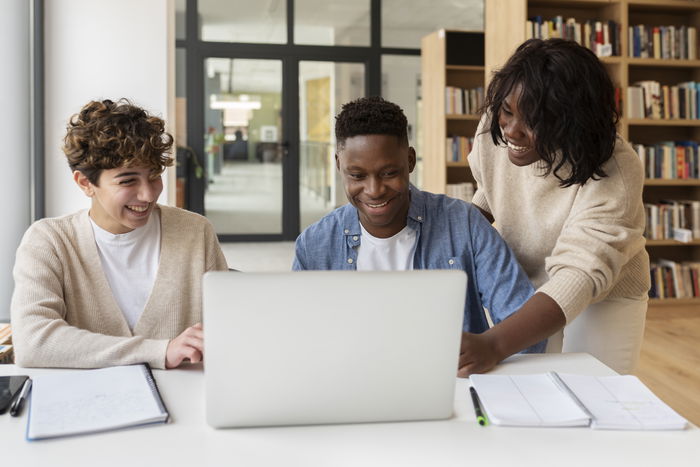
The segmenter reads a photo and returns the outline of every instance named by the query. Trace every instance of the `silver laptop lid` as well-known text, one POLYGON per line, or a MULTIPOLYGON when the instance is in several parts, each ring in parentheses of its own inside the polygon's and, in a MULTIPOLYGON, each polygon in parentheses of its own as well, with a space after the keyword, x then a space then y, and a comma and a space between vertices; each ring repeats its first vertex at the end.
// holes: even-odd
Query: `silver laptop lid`
POLYGON ((207 422, 215 427, 367 422, 448 418, 452 414, 454 391, 466 290, 466 273, 458 271, 357 272, 352 271, 311 271, 307 272, 263 273, 209 272, 204 277, 204 342, 207 422))

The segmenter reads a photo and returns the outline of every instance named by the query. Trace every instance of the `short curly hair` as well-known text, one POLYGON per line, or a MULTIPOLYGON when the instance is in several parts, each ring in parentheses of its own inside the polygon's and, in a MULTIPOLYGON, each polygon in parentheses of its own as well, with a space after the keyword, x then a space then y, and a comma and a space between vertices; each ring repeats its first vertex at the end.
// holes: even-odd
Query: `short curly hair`
POLYGON ((562 187, 585 183, 590 179, 595 180, 606 175, 602 167, 612 156, 616 140, 616 127, 619 117, 615 102, 615 88, 603 65, 591 50, 572 41, 561 39, 530 39, 519 46, 503 67, 495 72, 487 90, 484 108, 492 117, 489 131, 495 144, 505 143, 498 121, 503 104, 508 95, 519 86, 523 89, 516 106, 535 135, 535 147, 547 168, 547 173, 553 173, 559 180, 562 187))
POLYGON ((148 168, 154 176, 160 175, 165 169, 173 164, 173 159, 169 155, 173 142, 172 136, 165 131, 165 123, 161 118, 151 115, 143 109, 134 105, 126 99, 121 99, 116 102, 110 100, 92 101, 85 105, 80 112, 72 116, 69 121, 63 147, 64 152, 71 170, 83 173, 92 184, 97 185, 101 172, 107 169, 138 166, 148 168))
POLYGON ((397 105, 377 96, 358 98, 343 105, 340 112, 336 117, 335 134, 338 147, 343 147, 346 139, 356 136, 375 134, 396 136, 400 143, 408 145, 407 119, 402 109, 397 105))

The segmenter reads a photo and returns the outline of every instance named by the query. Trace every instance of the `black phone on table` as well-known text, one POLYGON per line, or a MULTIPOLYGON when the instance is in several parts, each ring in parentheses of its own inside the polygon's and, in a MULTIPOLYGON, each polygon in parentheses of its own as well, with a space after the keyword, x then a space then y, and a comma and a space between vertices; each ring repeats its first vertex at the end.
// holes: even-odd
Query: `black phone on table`
POLYGON ((9 408, 13 400, 19 393, 28 377, 25 375, 12 375, 10 376, 0 376, 0 414, 4 414, 9 408))

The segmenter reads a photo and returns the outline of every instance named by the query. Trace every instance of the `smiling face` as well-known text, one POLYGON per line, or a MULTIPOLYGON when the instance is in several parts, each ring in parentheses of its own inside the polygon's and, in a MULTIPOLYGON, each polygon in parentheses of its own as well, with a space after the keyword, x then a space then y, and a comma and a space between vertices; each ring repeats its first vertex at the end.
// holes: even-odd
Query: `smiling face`
POLYGON ((503 137, 507 143, 509 160, 516 166, 527 166, 539 160, 540 156, 535 149, 535 136, 532 130, 528 126, 523 115, 520 114, 517 104, 522 91, 522 87, 518 85, 514 87, 510 93, 504 100, 499 113, 499 123, 503 137))
POLYGON ((74 179, 87 196, 92 197, 92 205, 89 212, 90 217, 99 227, 113 234, 123 234, 145 225, 156 204, 157 200, 163 189, 162 179, 160 175, 155 176, 150 169, 139 167, 123 167, 112 169, 106 169, 101 172, 97 185, 93 184, 79 171, 74 171, 74 179))
POLYGON ((414 149, 392 135, 359 135, 346 139, 343 145, 339 146, 336 156, 336 165, 341 174, 346 195, 350 203, 357 208, 361 224, 371 235, 381 238, 388 238, 401 231, 406 225, 410 201, 409 186, 409 175, 415 167, 416 158, 414 149))

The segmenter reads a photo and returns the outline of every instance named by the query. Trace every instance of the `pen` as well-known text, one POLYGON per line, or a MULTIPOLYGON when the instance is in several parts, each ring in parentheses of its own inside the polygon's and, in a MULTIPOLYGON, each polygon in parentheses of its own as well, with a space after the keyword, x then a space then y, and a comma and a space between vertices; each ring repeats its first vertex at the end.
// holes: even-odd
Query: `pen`
POLYGON ((18 416, 20 413, 24 403, 26 399, 32 384, 32 381, 29 377, 25 382, 17 398, 10 409, 10 415, 14 417, 18 416))
POLYGON ((470 387, 470 392, 472 400, 474 406, 474 410, 476 415, 476 419, 480 426, 484 426, 488 424, 487 419, 482 412, 480 403, 478 395, 474 387, 470 387))

